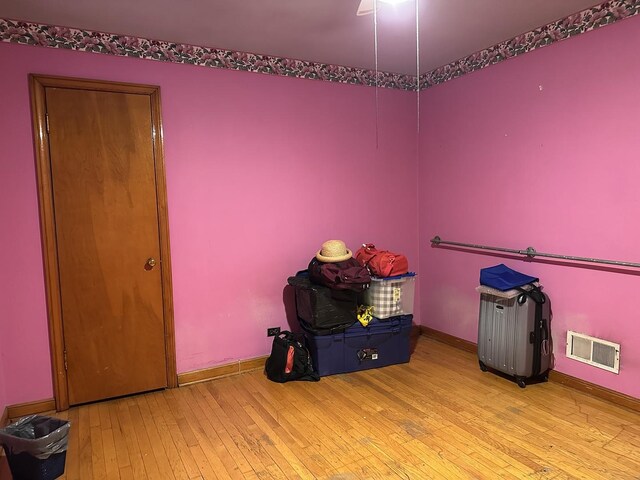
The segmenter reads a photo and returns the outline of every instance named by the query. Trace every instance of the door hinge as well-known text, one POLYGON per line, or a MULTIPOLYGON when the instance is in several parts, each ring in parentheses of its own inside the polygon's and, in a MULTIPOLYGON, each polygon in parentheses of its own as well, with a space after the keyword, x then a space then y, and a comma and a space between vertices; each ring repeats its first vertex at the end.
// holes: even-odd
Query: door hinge
POLYGON ((67 359, 67 354, 66 349, 63 353, 64 357, 64 366, 66 372, 68 370, 67 359))
POLYGON ((50 132, 49 118, 48 113, 45 113, 45 117, 46 129, 47 134, 51 133, 50 132))

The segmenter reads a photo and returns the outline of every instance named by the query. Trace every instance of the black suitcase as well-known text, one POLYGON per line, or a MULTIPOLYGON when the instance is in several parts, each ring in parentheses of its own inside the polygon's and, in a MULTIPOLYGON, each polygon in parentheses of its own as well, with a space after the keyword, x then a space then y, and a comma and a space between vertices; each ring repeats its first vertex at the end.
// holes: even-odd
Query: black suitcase
POLYGON ((336 290, 311 282, 308 276, 303 273, 288 278, 288 284, 295 288, 296 305, 297 315, 300 322, 304 322, 304 328, 316 335, 325 335, 342 332, 357 321, 358 292, 347 290, 336 290))

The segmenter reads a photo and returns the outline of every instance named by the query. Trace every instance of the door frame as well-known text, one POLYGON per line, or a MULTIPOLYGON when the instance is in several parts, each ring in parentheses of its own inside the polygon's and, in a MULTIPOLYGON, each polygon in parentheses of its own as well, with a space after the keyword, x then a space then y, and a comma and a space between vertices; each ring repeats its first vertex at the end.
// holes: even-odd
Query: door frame
POLYGON ((178 387, 175 342, 172 285, 166 186, 160 94, 160 87, 156 86, 62 77, 33 74, 29 76, 39 205, 49 332, 54 396, 57 411, 69 409, 68 380, 66 369, 65 349, 60 289, 51 168, 46 110, 45 88, 50 87, 146 95, 150 96, 152 132, 155 166, 156 191, 162 272, 161 279, 163 305, 167 387, 172 388, 178 387))

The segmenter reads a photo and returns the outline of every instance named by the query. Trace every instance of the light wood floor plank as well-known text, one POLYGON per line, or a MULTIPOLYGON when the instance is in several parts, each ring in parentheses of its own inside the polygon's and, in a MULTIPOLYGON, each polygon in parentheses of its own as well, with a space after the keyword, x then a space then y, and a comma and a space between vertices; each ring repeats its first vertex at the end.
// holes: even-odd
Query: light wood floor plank
POLYGON ((640 480, 640 415, 556 383, 538 383, 521 390, 511 379, 487 372, 481 372, 474 355, 421 336, 409 364, 322 378, 320 382, 293 382, 281 385, 268 381, 260 370, 180 388, 73 408, 59 416, 72 421, 65 480, 119 479, 126 480, 301 479, 305 480, 410 479, 530 479, 640 480))
POLYGON ((136 480, 134 476, 133 471, 131 465, 127 465, 127 466, 122 467, 118 470, 120 470, 120 479, 123 480, 136 480))
POLYGON ((193 430, 197 437, 201 446, 211 465, 215 471, 217 476, 222 479, 241 478, 241 476, 237 466, 225 447, 220 437, 201 408, 195 396, 196 390, 190 387, 184 396, 183 396, 191 413, 191 417, 200 420, 193 430))
MULTIPOLYGON (((163 466, 158 464, 154 455, 154 446, 148 436, 145 427, 145 423, 146 419, 143 419, 136 400, 131 403, 128 403, 128 407, 132 429, 139 447, 146 474, 149 480, 162 479, 163 477, 160 470, 163 466)), ((172 476, 168 478, 174 478, 172 476)))
POLYGON ((206 479, 215 479, 219 478, 220 468, 219 461, 216 457, 210 446, 204 442, 201 424, 201 419, 195 417, 188 405, 185 397, 188 392, 188 389, 181 392, 174 390, 170 391, 172 398, 172 409, 179 414, 178 424, 181 432, 186 433, 185 439, 202 477, 206 479))
POLYGON ((102 430, 99 425, 90 427, 91 451, 91 458, 93 470, 93 480, 103 480, 107 478, 106 469, 106 457, 102 439, 102 430))
POLYGON ((218 415, 221 414, 220 408, 203 385, 199 384, 191 387, 193 400, 195 404, 203 423, 210 433, 209 436, 216 443, 218 448, 222 447, 219 454, 225 463, 225 467, 232 478, 241 478, 254 471, 243 455, 239 447, 235 442, 230 433, 224 426, 224 422, 220 421, 218 415), (219 443, 215 441, 219 438, 219 443))
MULTIPOLYGON (((86 479, 93 480, 93 474, 92 448, 91 437, 91 430, 89 408, 79 408, 79 416, 77 425, 79 438, 79 450, 77 454, 79 457, 80 475, 79 475, 82 480, 86 479)), ((73 453, 68 451, 67 456, 68 457, 73 453)))
MULTIPOLYGON (((351 455, 352 449, 348 448, 344 440, 329 428, 329 422, 324 419, 319 419, 313 404, 306 403, 310 400, 296 392, 288 392, 281 386, 267 384, 261 383, 270 388, 257 398, 263 398, 264 404, 270 408, 277 416, 272 418, 280 423, 280 427, 275 429, 281 437, 282 441, 291 446, 295 443, 305 445, 301 448, 296 448, 296 456, 312 476, 317 476, 329 471, 338 466, 344 465, 351 455), (312 423, 317 431, 314 435, 304 434, 300 429, 312 423), (287 394, 292 394, 290 399, 287 394)), ((304 388, 300 384, 299 389, 304 388)))
POLYGON ((146 395, 141 395, 136 398, 138 410, 140 414, 141 419, 144 419, 144 428, 152 450, 159 473, 162 478, 180 480, 185 480, 186 474, 180 460, 176 461, 176 457, 172 445, 166 449, 158 429, 163 427, 162 421, 152 415, 147 402, 147 398, 149 394, 146 395), (169 457, 174 461, 170 462, 169 457), (153 419, 153 421, 148 420, 153 419))
POLYGON ((157 394, 146 395, 143 397, 146 402, 145 413, 151 415, 155 424, 158 437, 163 447, 166 458, 176 480, 186 480, 190 479, 185 466, 180 455, 175 442, 171 434, 171 430, 163 411, 156 399, 162 394, 156 393, 157 394))
POLYGON ((118 421, 122 428, 126 443, 132 473, 135 479, 147 479, 142 453, 135 432, 135 427, 132 420, 129 408, 129 403, 127 399, 116 400, 113 407, 117 409, 118 421))
POLYGON ((270 441, 242 407, 241 403, 246 403, 237 392, 228 382, 229 378, 225 378, 219 384, 207 386, 209 390, 225 413, 223 420, 231 431, 237 431, 235 438, 249 463, 260 478, 264 477, 269 472, 277 478, 286 478, 282 472, 272 466, 276 464, 264 447, 269 446, 270 441))
MULTIPOLYGON (((71 451, 78 452, 80 451, 79 435, 79 408, 71 408, 67 413, 70 424, 68 449, 71 451)), ((80 463, 79 465, 80 455, 67 455, 66 464, 66 476, 67 480, 80 480, 80 463)))
POLYGON ((226 400, 221 395, 219 391, 211 389, 209 385, 201 384, 194 387, 197 388, 201 396, 206 400, 209 405, 209 411, 212 419, 218 427, 216 433, 229 453, 234 459, 237 464, 239 469, 245 476, 252 472, 257 475, 265 470, 263 464, 258 458, 248 442, 246 436, 241 433, 244 426, 235 421, 235 414, 226 400))
POLYGON ((117 465, 119 470, 121 471, 127 467, 132 471, 131 466, 131 462, 129 457, 129 453, 123 427, 118 416, 118 408, 114 405, 106 402, 103 404, 108 406, 110 420, 116 453, 117 465))
POLYGON ((109 405, 105 402, 97 403, 98 407, 98 411, 99 421, 100 425, 103 430, 111 429, 112 428, 110 412, 109 405))
POLYGON ((101 429, 102 437, 102 441, 106 474, 106 478, 109 480, 120 480, 120 476, 114 439, 112 429, 101 429))
POLYGON ((91 428, 100 426, 100 404, 98 403, 87 405, 89 413, 89 425, 91 428))
POLYGON ((179 429, 174 410, 167 401, 168 397, 171 401, 172 396, 166 395, 164 391, 155 396, 156 404, 154 411, 161 414, 160 416, 170 434, 178 454, 181 460, 188 478, 193 479, 202 478, 196 462, 186 441, 182 435, 182 431, 179 429))

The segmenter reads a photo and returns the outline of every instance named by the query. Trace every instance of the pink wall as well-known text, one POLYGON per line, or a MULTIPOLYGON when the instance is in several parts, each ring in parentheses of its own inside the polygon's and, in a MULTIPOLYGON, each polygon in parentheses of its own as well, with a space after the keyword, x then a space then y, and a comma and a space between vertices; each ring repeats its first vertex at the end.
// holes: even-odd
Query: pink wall
POLYGON ((0 50, 2 73, 0 132, 0 244, 0 338, 3 344, 6 403, 13 404, 52 397, 50 366, 27 75, 37 73, 161 85, 173 272, 178 371, 183 372, 268 354, 271 346, 265 328, 286 325, 283 291, 288 276, 305 267, 325 239, 342 238, 353 249, 366 240, 407 253, 417 267, 417 214, 415 94, 381 89, 379 93, 379 145, 376 149, 375 89, 369 88, 155 62, 1 43, 0 50))
POLYGON ((638 262, 640 196, 638 192, 640 139, 637 126, 640 115, 640 57, 636 49, 640 41, 640 17, 635 17, 496 65, 421 92, 419 186, 422 324, 474 342, 477 338, 478 296, 474 289, 478 285, 479 268, 502 263, 540 278, 552 300, 554 348, 557 370, 636 397, 640 397, 640 324, 636 299, 640 290, 640 270, 625 271, 540 261, 531 262, 430 247, 429 240, 436 234, 448 240, 514 248, 536 247, 537 251, 638 262), (621 367, 619 376, 567 359, 564 354, 566 333, 569 329, 621 343, 621 367))
POLYGON ((30 124, 29 98, 27 77, 16 56, 22 49, 13 45, 1 44, 0 49, 0 65, 3 72, 0 90, 0 102, 3 112, 0 116, 0 207, 0 292, 0 367, 4 368, 4 384, 7 404, 51 398, 51 375, 41 247, 39 230, 38 207, 32 134, 30 124))

